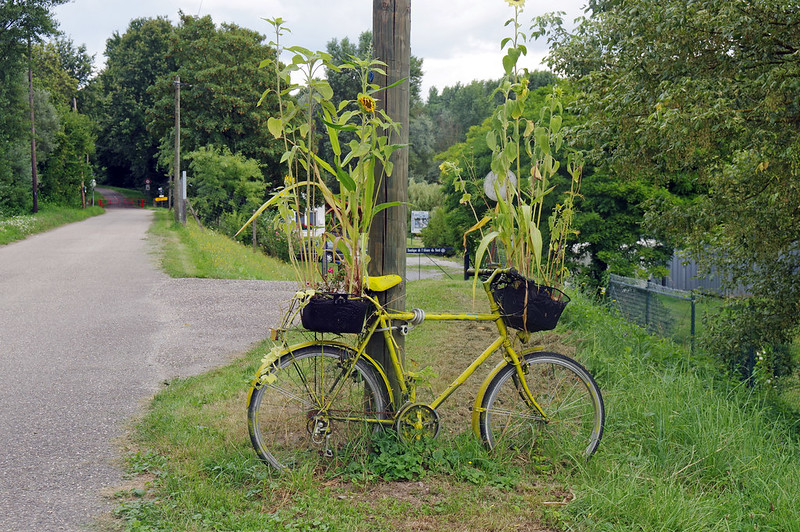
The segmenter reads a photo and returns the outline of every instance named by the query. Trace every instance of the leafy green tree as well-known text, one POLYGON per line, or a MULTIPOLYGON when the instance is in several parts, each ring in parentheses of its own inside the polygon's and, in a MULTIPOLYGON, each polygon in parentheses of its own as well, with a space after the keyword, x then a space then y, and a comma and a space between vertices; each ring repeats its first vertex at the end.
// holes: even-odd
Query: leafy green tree
POLYGON ((444 198, 441 185, 437 183, 429 183, 422 181, 417 181, 413 180, 409 180, 408 191, 409 202, 414 210, 431 211, 442 204, 444 198))
POLYGON ((409 179, 435 183, 438 179, 438 166, 434 161, 436 140, 437 136, 434 122, 423 108, 411 115, 409 121, 409 179))
POLYGON ((88 83, 92 70, 92 58, 86 54, 86 45, 76 48, 71 40, 61 37, 52 41, 39 44, 33 48, 33 69, 36 88, 47 90, 56 106, 64 108, 73 108, 73 99, 77 97, 78 89, 83 87, 88 83))
POLYGON ((56 32, 57 24, 50 11, 55 7, 65 3, 69 0, 6 0, 0 4, 0 60, 12 60, 16 57, 24 55, 29 43, 38 42, 43 36, 50 35, 56 32))
POLYGON ((735 338, 740 348, 785 342, 797 335, 800 318, 800 183, 800 137, 797 133, 800 120, 800 12, 795 1, 707 0, 689 3, 684 0, 595 0, 593 14, 568 35, 557 23, 547 30, 546 20, 537 20, 535 27, 550 34, 552 68, 576 80, 584 93, 580 107, 586 119, 581 135, 594 161, 619 176, 644 178, 669 186, 684 186, 686 181, 696 196, 689 201, 655 201, 649 217, 650 224, 709 268, 714 265, 729 282, 748 285, 753 296, 737 306, 737 314, 717 337, 735 338))
MULTIPOLYGON (((500 84, 499 80, 477 80, 466 84, 459 83, 444 88, 441 93, 433 86, 429 91, 426 108, 426 112, 434 122, 437 141, 433 149, 438 153, 446 150, 451 146, 459 142, 463 142, 470 127, 480 125, 503 100, 495 91, 500 84)), ((528 74, 530 90, 554 84, 558 79, 551 73, 535 71, 528 74)))
MULTIPOLYGON (((94 94, 90 111, 97 117, 100 129, 97 150, 97 161, 110 184, 131 187, 140 187, 148 177, 155 183, 164 176, 155 166, 160 140, 147 131, 147 112, 153 108, 156 97, 147 91, 159 78, 174 70, 174 60, 169 56, 171 39, 174 31, 172 24, 165 18, 142 18, 132 20, 124 34, 114 33, 107 41, 105 54, 107 58, 106 67, 96 83, 91 83, 88 90, 94 94)), ((174 116, 171 110, 167 116, 174 116)))
POLYGON ((223 24, 217 27, 209 16, 199 18, 181 14, 181 21, 170 42, 168 55, 174 63, 174 70, 160 76, 150 92, 156 101, 148 113, 150 133, 160 140, 159 160, 163 168, 168 169, 173 163, 174 138, 175 76, 179 75, 182 84, 181 93, 181 146, 187 153, 208 145, 228 147, 232 152, 257 161, 266 172, 267 179, 271 186, 282 182, 283 174, 280 163, 283 147, 268 131, 267 120, 278 113, 276 96, 271 92, 258 106, 259 99, 270 81, 267 70, 259 68, 261 61, 274 55, 272 49, 263 43, 265 37, 255 32, 232 24, 223 24))
POLYGON ((593 285, 605 284, 609 273, 634 277, 662 276, 666 274, 665 265, 672 255, 672 248, 659 241, 644 226, 644 218, 647 204, 663 192, 649 183, 639 180, 615 179, 604 173, 586 169, 581 186, 581 197, 577 202, 577 212, 574 226, 579 230, 578 245, 573 257, 576 272, 587 276, 593 285), (583 264, 588 259, 588 265, 583 264))
POLYGON ((234 234, 261 204, 266 192, 266 185, 258 161, 246 158, 241 154, 233 154, 228 147, 217 148, 208 145, 186 155, 190 163, 192 189, 189 196, 193 207, 203 221, 219 227, 228 234, 234 234))
POLYGON ((77 207, 82 205, 81 187, 91 175, 92 167, 85 159, 93 153, 95 145, 94 123, 85 115, 72 111, 68 111, 61 116, 61 127, 58 132, 56 145, 43 168, 41 182, 41 194, 44 201, 77 207))
MULTIPOLYGON (((43 37, 55 33, 57 24, 52 16, 51 8, 64 3, 68 0, 8 0, 0 3, 0 109, 4 109, 0 124, 0 215, 15 213, 27 208, 30 203, 22 191, 26 188, 30 193, 30 163, 27 176, 20 175, 16 170, 21 167, 19 153, 25 139, 30 139, 30 108, 24 105, 25 85, 23 78, 31 45, 40 41, 43 37)), ((34 200, 34 211, 38 206, 34 200)))
POLYGON ((21 71, 22 67, 20 62, 5 61, 4 67, 0 69, 0 108, 4 109, 2 120, 0 120, 0 218, 29 210, 31 189, 30 170, 30 145, 25 117, 26 106, 25 101, 26 88, 21 71), (27 163, 27 172, 22 173, 21 169, 25 169, 27 163), (27 159, 26 164, 20 163, 27 159))

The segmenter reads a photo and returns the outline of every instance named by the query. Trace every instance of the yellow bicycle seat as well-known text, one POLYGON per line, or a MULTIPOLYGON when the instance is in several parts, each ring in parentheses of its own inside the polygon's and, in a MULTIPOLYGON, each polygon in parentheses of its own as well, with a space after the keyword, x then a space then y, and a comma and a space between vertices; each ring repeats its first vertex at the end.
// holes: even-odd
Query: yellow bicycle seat
POLYGON ((376 292, 383 292, 396 286, 402 282, 402 278, 398 275, 394 274, 374 277, 369 277, 367 281, 367 289, 376 292))

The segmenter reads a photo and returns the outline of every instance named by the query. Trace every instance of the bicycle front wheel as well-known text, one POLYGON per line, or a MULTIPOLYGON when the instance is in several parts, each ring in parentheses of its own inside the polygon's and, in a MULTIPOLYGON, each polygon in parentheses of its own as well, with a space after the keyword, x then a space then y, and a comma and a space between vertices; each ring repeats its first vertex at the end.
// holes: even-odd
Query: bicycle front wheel
POLYGON ((481 436, 491 449, 508 449, 518 452, 535 452, 556 461, 569 457, 573 459, 587 459, 596 451, 602 435, 604 420, 604 406, 600 390, 587 370, 577 362, 561 354, 544 352, 537 352, 523 356, 521 361, 525 380, 535 400, 543 411, 544 417, 527 398, 516 368, 509 364, 497 373, 488 386, 481 402, 480 427, 481 436))
POLYGON ((355 360, 352 352, 336 346, 314 345, 288 353, 281 358, 276 369, 269 371, 251 393, 248 409, 248 425, 252 443, 259 457, 279 470, 301 466, 335 465, 340 462, 355 459, 367 451, 370 435, 380 427, 376 420, 383 418, 387 403, 388 390, 371 362, 362 358, 355 360))

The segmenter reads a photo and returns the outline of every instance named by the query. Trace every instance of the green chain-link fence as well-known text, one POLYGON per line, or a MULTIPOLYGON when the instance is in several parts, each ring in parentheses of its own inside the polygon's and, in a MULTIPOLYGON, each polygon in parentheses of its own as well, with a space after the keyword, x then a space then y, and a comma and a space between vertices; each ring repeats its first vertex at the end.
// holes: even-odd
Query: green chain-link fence
POLYGON ((692 292, 665 287, 651 281, 624 277, 612 274, 609 281, 607 296, 625 318, 645 328, 652 334, 671 339, 694 352, 695 340, 702 327, 702 316, 710 307, 720 304, 717 298, 705 296, 692 292))

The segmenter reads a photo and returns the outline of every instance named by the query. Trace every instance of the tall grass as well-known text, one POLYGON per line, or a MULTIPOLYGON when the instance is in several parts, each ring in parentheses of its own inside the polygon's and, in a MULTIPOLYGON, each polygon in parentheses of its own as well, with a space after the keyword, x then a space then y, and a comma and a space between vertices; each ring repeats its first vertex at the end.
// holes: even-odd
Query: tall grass
POLYGON ((667 341, 655 339, 579 296, 571 303, 563 321, 585 364, 593 372, 603 391, 607 409, 606 430, 599 452, 588 465, 573 475, 577 497, 567 510, 573 524, 587 530, 800 530, 800 509, 794 503, 794 494, 800 490, 798 431, 798 414, 779 414, 770 406, 765 393, 724 378, 714 365, 700 356, 693 358, 667 341))
POLYGON ((92 207, 82 209, 44 205, 38 213, 30 215, 21 215, 4 218, 0 218, 0 246, 23 239, 31 235, 47 231, 66 224, 86 219, 103 213, 105 211, 98 207, 92 207))

